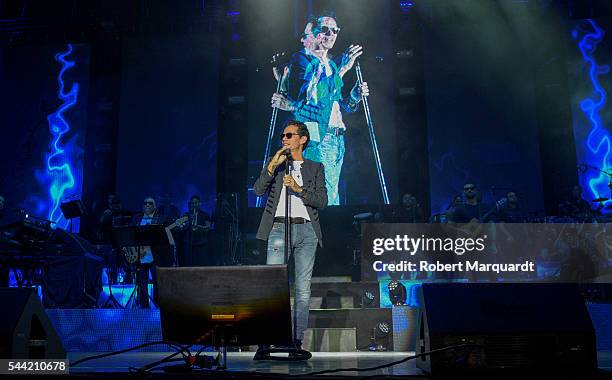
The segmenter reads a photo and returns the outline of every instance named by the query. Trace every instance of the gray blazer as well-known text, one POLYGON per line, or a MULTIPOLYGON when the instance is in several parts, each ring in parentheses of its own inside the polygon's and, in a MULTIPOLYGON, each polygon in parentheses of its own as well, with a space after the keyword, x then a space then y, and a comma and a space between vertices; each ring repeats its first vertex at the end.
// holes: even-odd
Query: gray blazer
MULTIPOLYGON (((305 159, 301 169, 304 190, 301 195, 320 245, 322 246, 322 234, 319 219, 318 209, 322 209, 326 206, 328 201, 323 164, 311 160, 305 159)), ((269 194, 256 237, 261 240, 267 240, 273 225, 273 221, 279 201, 283 183, 283 178, 285 174, 285 164, 281 164, 276 170, 273 177, 268 174, 266 166, 254 184, 254 191, 257 196, 262 196, 269 190, 269 194)))

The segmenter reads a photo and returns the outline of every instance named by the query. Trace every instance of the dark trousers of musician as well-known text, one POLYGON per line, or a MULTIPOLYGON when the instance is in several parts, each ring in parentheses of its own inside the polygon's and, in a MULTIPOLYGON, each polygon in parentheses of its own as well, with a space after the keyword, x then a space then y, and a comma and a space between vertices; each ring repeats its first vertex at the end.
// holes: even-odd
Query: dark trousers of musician
POLYGON ((142 308, 150 308, 150 303, 148 291, 149 277, 149 273, 150 271, 153 282, 153 300, 157 303, 157 291, 156 268, 157 266, 153 263, 149 263, 147 264, 140 264, 136 271, 136 283, 138 287, 137 298, 138 305, 142 308))
MULTIPOLYGON (((292 245, 289 252, 294 256, 295 272, 295 293, 294 304, 295 318, 294 325, 296 340, 302 341, 308 324, 310 296, 311 292, 311 280, 315 259, 315 254, 317 247, 318 241, 311 222, 300 224, 292 224, 292 245)), ((284 223, 275 222, 273 226, 268 239, 267 260, 267 264, 284 264, 284 243, 285 227, 284 223)))
POLYGON ((214 265, 214 261, 209 252, 208 244, 193 244, 185 243, 181 245, 179 252, 179 266, 183 267, 202 266, 210 266, 214 265))

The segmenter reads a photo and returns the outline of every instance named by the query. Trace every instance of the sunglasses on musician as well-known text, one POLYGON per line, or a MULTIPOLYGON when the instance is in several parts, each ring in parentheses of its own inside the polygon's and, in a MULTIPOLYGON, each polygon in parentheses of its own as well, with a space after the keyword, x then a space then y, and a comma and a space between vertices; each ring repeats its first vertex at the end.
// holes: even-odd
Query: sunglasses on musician
POLYGON ((297 133, 288 132, 280 135, 281 140, 285 139, 283 138, 290 139, 294 136, 298 136, 299 138, 299 134, 297 133))
POLYGON ((318 34, 323 34, 327 36, 331 36, 332 34, 337 35, 340 31, 341 30, 339 27, 335 27, 321 26, 319 30, 318 34))

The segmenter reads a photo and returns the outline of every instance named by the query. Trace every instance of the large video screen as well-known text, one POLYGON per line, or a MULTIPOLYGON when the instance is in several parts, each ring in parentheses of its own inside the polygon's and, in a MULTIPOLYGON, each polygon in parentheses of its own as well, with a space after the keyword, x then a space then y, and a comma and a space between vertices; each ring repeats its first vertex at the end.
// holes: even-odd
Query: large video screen
POLYGON ((323 163, 325 171, 328 205, 375 205, 393 202, 396 197, 397 181, 392 69, 390 57, 392 53, 391 28, 387 21, 389 2, 373 8, 368 1, 335 1, 330 9, 330 2, 313 2, 311 7, 302 8, 300 2, 280 2, 270 1, 250 2, 246 33, 250 48, 249 57, 249 148, 249 207, 260 206, 264 203, 254 194, 252 187, 264 166, 264 162, 281 147, 281 134, 288 120, 297 120, 307 124, 311 140, 304 152, 304 158, 323 163), (365 82, 370 96, 362 97, 366 90, 359 85, 365 82))

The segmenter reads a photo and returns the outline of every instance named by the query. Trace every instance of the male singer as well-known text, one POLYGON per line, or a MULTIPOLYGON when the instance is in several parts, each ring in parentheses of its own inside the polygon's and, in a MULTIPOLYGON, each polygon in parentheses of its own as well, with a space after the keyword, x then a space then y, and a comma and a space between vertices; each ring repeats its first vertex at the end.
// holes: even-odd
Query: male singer
POLYGON ((317 243, 322 245, 322 237, 318 209, 322 209, 328 203, 323 164, 303 158, 303 152, 308 144, 310 137, 308 129, 304 123, 290 119, 281 136, 282 146, 271 159, 255 183, 254 190, 259 197, 269 191, 269 194, 257 234, 258 239, 268 241, 267 264, 284 264, 284 249, 286 192, 289 191, 289 211, 292 239, 289 253, 294 255, 295 269, 295 296, 294 309, 296 314, 294 330, 295 348, 300 349, 308 322, 310 291, 310 284, 315 258, 317 243), (286 165, 289 165, 289 175, 285 175, 286 165))

